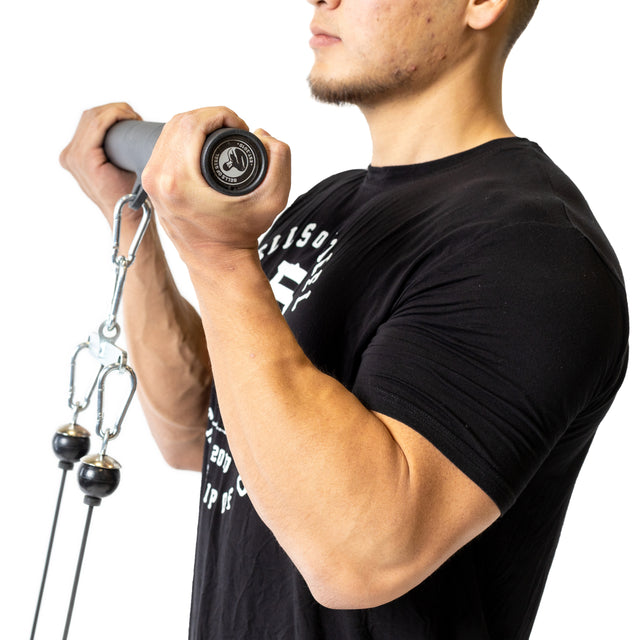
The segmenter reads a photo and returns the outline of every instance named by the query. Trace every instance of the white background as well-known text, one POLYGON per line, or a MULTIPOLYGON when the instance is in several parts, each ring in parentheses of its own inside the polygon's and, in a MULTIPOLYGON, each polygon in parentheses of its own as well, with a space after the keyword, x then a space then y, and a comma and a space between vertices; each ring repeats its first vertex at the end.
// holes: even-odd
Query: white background
MULTIPOLYGON (((223 103, 235 109, 253 128, 262 127, 291 144, 294 164, 293 196, 332 172, 367 165, 370 147, 364 123, 357 109, 320 106, 309 98, 305 80, 312 59, 307 44, 311 9, 305 1, 219 0, 113 0, 106 2, 24 0, 5 5, 0 28, 2 91, 0 126, 1 345, 0 424, 0 638, 28 638, 60 475, 50 444, 54 430, 70 418, 66 403, 69 359, 75 346, 104 319, 112 285, 109 232, 105 222, 58 164, 57 155, 70 139, 82 109, 109 101, 128 100, 147 120, 164 121, 179 111, 223 103)), ((640 268, 637 255, 638 207, 638 6, 635 0, 623 0, 609 5, 589 0, 542 1, 537 15, 513 54, 506 73, 505 105, 509 123, 518 134, 536 140, 579 184, 616 249, 627 278, 633 329, 640 296, 640 268)), ((136 405, 108 452, 123 464, 121 487, 95 511, 70 638, 186 638, 199 483, 197 474, 176 472, 163 464, 136 405)), ((534 631, 533 640, 639 638, 638 539, 638 394, 640 369, 634 352, 625 385, 600 430, 580 478, 534 631)), ((61 638, 86 507, 70 474, 37 638, 61 638)), ((187 296, 193 297, 184 269, 171 253, 178 278, 187 296)), ((87 414, 80 423, 92 430, 96 413, 87 414)))

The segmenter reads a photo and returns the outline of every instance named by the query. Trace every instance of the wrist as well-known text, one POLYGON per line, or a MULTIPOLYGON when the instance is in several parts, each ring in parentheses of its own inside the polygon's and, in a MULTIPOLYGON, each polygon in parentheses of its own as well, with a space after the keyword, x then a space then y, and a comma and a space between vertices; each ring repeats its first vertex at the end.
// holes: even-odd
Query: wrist
POLYGON ((218 286, 230 281, 244 280, 252 274, 258 274, 265 278, 259 258, 257 243, 253 246, 234 246, 226 244, 211 243, 206 245, 191 249, 187 254, 182 256, 193 280, 211 285, 218 286))

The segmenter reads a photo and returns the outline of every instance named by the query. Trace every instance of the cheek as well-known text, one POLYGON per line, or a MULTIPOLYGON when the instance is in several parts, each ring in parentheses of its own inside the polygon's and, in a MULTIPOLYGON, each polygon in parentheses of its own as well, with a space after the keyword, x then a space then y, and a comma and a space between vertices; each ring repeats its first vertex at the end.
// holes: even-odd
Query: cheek
MULTIPOLYGON (((435 60, 442 59, 446 52, 445 40, 439 32, 443 27, 433 13, 425 9, 425 3, 417 1, 412 3, 409 10, 399 11, 396 6, 387 6, 376 15, 375 41, 369 41, 378 45, 378 58, 387 58, 383 62, 391 63, 399 67, 413 68, 418 65, 422 66, 435 60)), ((366 21, 363 19, 361 33, 366 33, 366 21)))
POLYGON ((400 73, 412 73, 417 70, 426 71, 435 63, 445 59, 447 55, 446 38, 441 31, 447 27, 445 16, 442 11, 438 12, 423 0, 415 0, 409 4, 401 0, 367 0, 365 5, 356 12, 350 26, 352 60, 358 60, 370 70, 375 69, 383 73, 391 68, 400 73))

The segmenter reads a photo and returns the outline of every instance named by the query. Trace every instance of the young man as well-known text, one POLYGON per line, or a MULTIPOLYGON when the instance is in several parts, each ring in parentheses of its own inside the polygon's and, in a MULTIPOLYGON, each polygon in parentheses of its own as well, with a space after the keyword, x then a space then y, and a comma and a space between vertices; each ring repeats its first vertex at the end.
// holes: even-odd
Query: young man
MULTIPOLYGON (((127 282, 125 314, 129 348, 141 381, 140 397, 157 443, 172 466, 204 470, 190 636, 194 640, 230 638, 521 639, 529 635, 575 480, 594 434, 622 382, 626 365, 628 324, 622 276, 614 254, 578 191, 535 144, 512 135, 501 113, 501 75, 506 55, 536 6, 527 0, 313 0, 311 88, 318 99, 358 104, 370 127, 374 149, 370 168, 327 178, 274 221, 288 199, 289 148, 263 131, 258 132, 270 155, 266 181, 251 195, 230 199, 211 190, 201 178, 198 160, 205 134, 222 126, 247 127, 235 113, 221 107, 176 116, 165 127, 142 179, 159 219, 187 265, 198 296, 201 317, 182 299, 173 282, 152 225, 127 282)), ((130 177, 106 162, 101 147, 105 132, 116 120, 139 117, 125 104, 87 111, 61 160, 108 218, 117 198, 131 189, 130 177)), ((123 224, 123 234, 132 234, 137 221, 133 214, 123 224)))

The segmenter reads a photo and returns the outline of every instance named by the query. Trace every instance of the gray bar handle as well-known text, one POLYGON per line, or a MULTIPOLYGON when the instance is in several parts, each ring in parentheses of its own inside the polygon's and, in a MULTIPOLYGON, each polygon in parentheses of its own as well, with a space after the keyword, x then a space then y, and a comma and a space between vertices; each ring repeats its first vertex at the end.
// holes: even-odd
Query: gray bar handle
MULTIPOLYGON (((239 196, 249 193, 258 187, 266 174, 268 162, 266 150, 260 140, 253 134, 245 130, 229 128, 221 128, 208 135, 203 146, 200 165, 203 177, 212 188, 226 195, 239 196)), ((134 192, 136 196, 129 206, 134 209, 139 208, 147 197, 140 183, 141 174, 149 159, 164 124, 152 122, 132 120, 124 120, 116 123, 107 131, 103 145, 108 160, 120 168, 134 172, 137 177, 134 192)))

